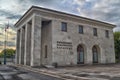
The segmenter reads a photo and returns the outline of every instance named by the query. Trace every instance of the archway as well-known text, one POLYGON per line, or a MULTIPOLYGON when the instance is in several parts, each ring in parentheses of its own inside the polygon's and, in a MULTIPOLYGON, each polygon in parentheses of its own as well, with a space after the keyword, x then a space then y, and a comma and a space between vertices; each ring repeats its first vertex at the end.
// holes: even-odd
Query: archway
POLYGON ((84 47, 82 45, 78 45, 77 50, 77 64, 83 64, 84 62, 84 47))
POLYGON ((99 63, 99 61, 100 51, 98 46, 94 45, 92 48, 93 58, 93 63, 99 63))

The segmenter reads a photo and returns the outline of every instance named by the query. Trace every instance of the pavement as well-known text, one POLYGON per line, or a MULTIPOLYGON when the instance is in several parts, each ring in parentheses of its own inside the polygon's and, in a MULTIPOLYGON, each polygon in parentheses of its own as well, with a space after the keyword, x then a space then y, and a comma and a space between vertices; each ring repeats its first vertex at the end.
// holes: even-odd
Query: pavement
POLYGON ((65 80, 120 80, 120 64, 108 64, 106 65, 84 65, 80 66, 82 65, 79 66, 67 67, 51 68, 35 68, 24 66, 18 66, 23 68, 25 69, 40 73, 50 76, 65 80))
POLYGON ((62 79, 50 76, 39 73, 39 75, 37 72, 33 72, 29 70, 23 68, 12 66, 14 65, 10 66, 12 65, 0 65, 0 80, 62 80, 62 79))
POLYGON ((53 67, 49 68, 38 68, 40 67, 35 68, 27 66, 19 65, 7 65, 9 66, 1 65, 0 68, 0 80, 120 80, 120 64, 110 64, 108 65, 86 65, 69 67, 65 67, 51 68, 53 67))

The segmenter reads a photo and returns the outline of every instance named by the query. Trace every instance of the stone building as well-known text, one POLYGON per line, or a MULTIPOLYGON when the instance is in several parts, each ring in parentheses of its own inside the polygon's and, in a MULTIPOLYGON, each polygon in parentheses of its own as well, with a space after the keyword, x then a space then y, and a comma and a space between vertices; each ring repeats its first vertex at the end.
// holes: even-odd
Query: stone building
POLYGON ((16 60, 16 64, 19 64, 31 66, 51 65, 55 63, 56 63, 60 66, 70 65, 83 64, 92 64, 96 63, 100 64, 111 63, 115 63, 114 43, 113 33, 113 29, 115 25, 95 20, 70 14, 65 13, 48 9, 43 8, 35 6, 32 6, 18 21, 15 25, 17 31, 16 60))

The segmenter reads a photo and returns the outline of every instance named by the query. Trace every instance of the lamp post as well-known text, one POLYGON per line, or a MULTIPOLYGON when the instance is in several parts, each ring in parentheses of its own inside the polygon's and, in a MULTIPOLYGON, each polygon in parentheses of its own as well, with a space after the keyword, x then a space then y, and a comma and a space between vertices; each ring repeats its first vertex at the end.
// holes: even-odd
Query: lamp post
POLYGON ((9 28, 9 21, 8 19, 8 24, 6 25, 5 26, 5 38, 4 51, 4 65, 6 65, 6 52, 7 40, 8 36, 7 29, 9 28))
MULTIPOLYGON (((5 35, 4 44, 4 64, 6 64, 6 30, 3 31, 5 31, 5 35)), ((0 25, 4 26, 6 25, 1 24, 0 25)))
POLYGON ((6 27, 5 29, 5 36, 4 47, 4 65, 6 65, 6 27))

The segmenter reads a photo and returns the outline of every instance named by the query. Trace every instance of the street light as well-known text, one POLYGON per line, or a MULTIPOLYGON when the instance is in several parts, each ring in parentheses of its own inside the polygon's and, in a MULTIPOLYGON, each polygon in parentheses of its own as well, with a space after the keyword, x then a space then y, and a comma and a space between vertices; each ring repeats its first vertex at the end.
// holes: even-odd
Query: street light
POLYGON ((5 36, 4 47, 4 65, 6 65, 6 29, 5 31, 5 36))
MULTIPOLYGON (((4 64, 6 64, 6 29, 5 31, 5 35, 4 46, 4 64)), ((1 24, 0 25, 4 26, 6 25, 1 24)), ((6 27, 5 26, 5 28, 6 28, 6 27)))

